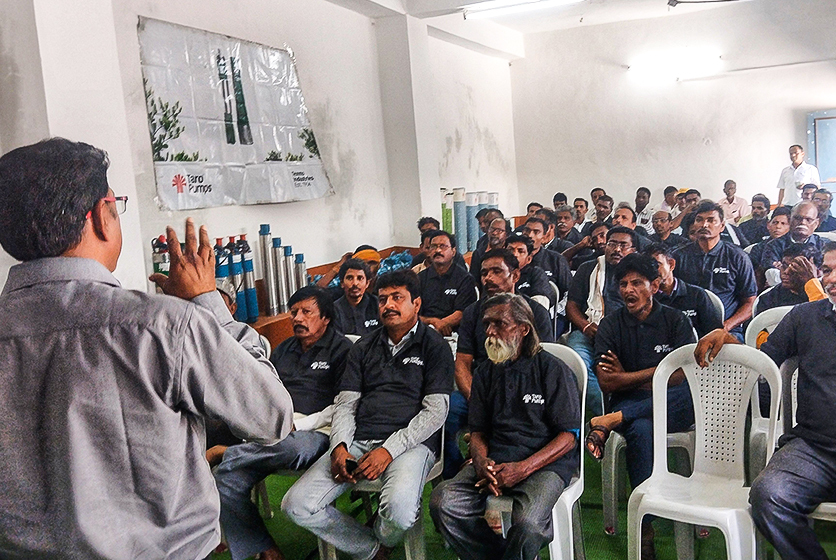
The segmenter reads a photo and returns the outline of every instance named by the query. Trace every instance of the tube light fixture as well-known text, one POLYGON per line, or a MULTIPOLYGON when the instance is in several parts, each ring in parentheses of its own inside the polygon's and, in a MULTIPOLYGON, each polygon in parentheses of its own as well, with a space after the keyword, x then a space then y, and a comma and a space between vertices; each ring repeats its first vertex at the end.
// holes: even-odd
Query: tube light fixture
POLYGON ((488 1, 467 5, 463 7, 463 14, 465 19, 473 19, 495 17, 518 14, 536 10, 562 6, 578 3, 584 0, 488 0, 488 1))

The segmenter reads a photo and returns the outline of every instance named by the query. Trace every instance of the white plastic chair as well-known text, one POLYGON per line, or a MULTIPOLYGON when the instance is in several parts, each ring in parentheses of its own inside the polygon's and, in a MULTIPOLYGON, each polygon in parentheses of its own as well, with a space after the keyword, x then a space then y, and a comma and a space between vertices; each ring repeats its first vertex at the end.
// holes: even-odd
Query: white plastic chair
MULTIPOLYGON (((751 413, 751 422, 749 436, 749 451, 748 482, 751 483, 758 474, 762 471, 766 464, 766 447, 768 427, 770 420, 761 416, 759 393, 759 384, 757 384, 752 394, 750 403, 751 413)), ((770 309, 758 315, 752 320, 746 330, 745 337, 745 344, 756 349, 757 335, 764 330, 771 333, 793 306, 784 306, 770 309)), ((780 436, 782 432, 780 423, 777 428, 776 437, 780 436)))
POLYGON ((753 316, 757 316, 761 297, 775 288, 775 286, 771 286, 758 295, 755 300, 753 304, 753 316))
MULTIPOLYGON (((796 422, 797 398, 798 358, 790 358, 783 363, 780 369, 784 391, 782 398, 782 422, 784 433, 791 431, 796 422), (792 412, 789 414, 785 413, 788 409, 792 412)), ((808 516, 812 519, 831 522, 836 522, 836 502, 823 502, 808 516)))
POLYGON ((352 334, 350 334, 344 335, 350 342, 355 343, 362 337, 360 335, 352 334))
POLYGON ((836 231, 832 231, 828 232, 815 232, 818 236, 829 241, 836 241, 836 231))
POLYGON ((756 244, 754 243, 749 245, 743 249, 745 253, 750 254, 753 248, 756 244))
POLYGON ((713 292, 705 288, 705 292, 711 302, 720 314, 721 321, 725 321, 725 309, 723 304, 719 297, 713 292))
MULTIPOLYGON (((552 511, 552 522, 555 537, 549 545, 549 556, 551 560, 568 560, 585 558, 579 500, 584 488, 583 449, 580 449, 581 460, 578 474, 562 492, 552 511)), ((581 357, 569 347, 553 343, 541 343, 542 348, 562 361, 575 373, 580 399, 581 410, 579 426, 581 435, 578 445, 582 446, 583 422, 585 411, 585 400, 587 380, 587 369, 581 357)), ((490 496, 485 510, 498 510, 502 512, 502 533, 504 537, 511 525, 511 516, 513 501, 512 497, 502 496, 496 497, 490 496)))
MULTIPOLYGON (((749 510, 748 497, 749 489, 744 486, 743 436, 749 399, 760 374, 764 376, 771 388, 771 410, 778 410, 781 382, 779 370, 768 356, 748 346, 726 344, 708 368, 698 368, 693 355, 696 345, 692 344, 675 350, 659 364, 653 378, 653 406, 654 469, 651 477, 633 490, 628 507, 628 560, 639 560, 641 543, 639 536, 643 517, 650 514, 686 523, 719 527, 725 535, 728 560, 753 560, 756 556, 756 532, 749 510), (667 420, 667 387, 670 377, 679 367, 683 370, 690 386, 695 409, 696 440, 694 470, 689 478, 668 472, 665 439, 667 420)), ((777 415, 772 415, 767 434, 767 456, 774 450, 777 415)))

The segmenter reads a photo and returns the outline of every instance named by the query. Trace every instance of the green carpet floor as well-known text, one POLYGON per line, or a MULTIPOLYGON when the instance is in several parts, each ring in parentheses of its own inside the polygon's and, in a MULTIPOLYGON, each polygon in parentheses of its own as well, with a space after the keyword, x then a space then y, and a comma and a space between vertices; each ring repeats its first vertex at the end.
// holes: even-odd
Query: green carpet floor
MULTIPOLYGON (((586 558, 590 560, 626 559, 626 498, 619 501, 619 527, 616 535, 610 537, 604 533, 601 503, 601 484, 600 465, 586 456, 586 485, 581 504, 586 558)), ((288 560, 314 560, 318 557, 316 551, 316 539, 308 532, 292 524, 281 512, 279 506, 284 493, 296 479, 271 475, 266 482, 275 514, 273 518, 266 521, 267 526, 288 560)), ((427 560, 455 560, 455 555, 444 547, 443 540, 433 527, 426 506, 431 486, 426 485, 424 499, 424 524, 426 531, 427 560)), ((695 558, 701 560, 719 560, 726 557, 724 538, 719 530, 712 529, 708 538, 696 540, 695 558)), ((654 524, 656 532, 657 559, 662 560, 676 560, 672 522, 658 519, 654 524)), ((836 558, 836 524, 818 522, 816 530, 830 558, 836 558)), ((341 510, 349 511, 352 506, 346 495, 336 503, 341 510)), ((405 558, 403 548, 399 547, 393 554, 393 559, 400 560, 405 558)), ((215 560, 229 560, 229 553, 212 555, 215 560)), ((544 560, 549 556, 545 549, 540 557, 544 560)))

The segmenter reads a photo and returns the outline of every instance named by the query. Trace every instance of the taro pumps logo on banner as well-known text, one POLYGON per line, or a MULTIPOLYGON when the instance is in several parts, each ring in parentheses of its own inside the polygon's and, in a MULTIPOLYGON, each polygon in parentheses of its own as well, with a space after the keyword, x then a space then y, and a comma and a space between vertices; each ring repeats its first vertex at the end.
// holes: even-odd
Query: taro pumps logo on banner
POLYGON ((208 193, 212 192, 212 184, 204 183, 204 175, 182 174, 176 174, 172 180, 172 187, 177 189, 177 193, 180 194, 184 193, 184 189, 187 188, 189 193, 197 194, 202 193, 208 193))

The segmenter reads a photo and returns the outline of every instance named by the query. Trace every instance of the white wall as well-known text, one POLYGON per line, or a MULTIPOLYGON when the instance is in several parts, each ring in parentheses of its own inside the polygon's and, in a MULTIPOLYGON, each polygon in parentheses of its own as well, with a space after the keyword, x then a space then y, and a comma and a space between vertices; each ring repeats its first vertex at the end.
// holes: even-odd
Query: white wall
POLYGON ((384 247, 391 244, 392 227, 378 79, 376 42, 371 19, 322 0, 251 0, 232 4, 223 0, 183 0, 179 2, 160 2, 152 0, 114 0, 117 39, 138 195, 143 243, 141 256, 134 249, 127 258, 142 258, 150 268, 150 239, 163 232, 166 224, 176 225, 180 230, 187 214, 209 227, 210 236, 248 234, 256 243, 259 223, 271 223, 274 236, 279 236, 297 252, 303 252, 309 265, 338 259, 344 253, 363 243, 384 247), (324 164, 336 192, 334 196, 311 201, 241 207, 237 206, 182 212, 159 211, 154 201, 155 187, 142 86, 136 28, 138 14, 279 47, 287 45, 293 49, 306 102, 324 164))
POLYGON ((675 83, 660 87, 645 87, 632 81, 626 67, 634 56, 646 51, 690 45, 719 47, 727 70, 836 58, 836 43, 832 39, 832 27, 836 19, 836 3, 829 0, 759 0, 681 16, 587 27, 526 36, 526 59, 511 63, 517 166, 521 203, 533 200, 549 201, 556 190, 587 197, 591 188, 600 184, 617 200, 633 200, 637 185, 648 185, 653 193, 652 204, 660 204, 664 185, 698 188, 707 197, 720 197, 723 181, 734 178, 743 197, 763 191, 776 203, 778 173, 789 163, 787 149, 792 143, 806 144, 806 112, 836 107, 836 63, 830 62, 726 73, 715 78, 675 83))
POLYGON ((430 36, 429 51, 433 74, 432 90, 435 107, 435 146, 440 184, 445 187, 465 186, 468 191, 484 190, 500 192, 500 207, 506 214, 513 215, 519 212, 514 136, 514 123, 512 114, 510 69, 506 60, 478 53, 430 36))

